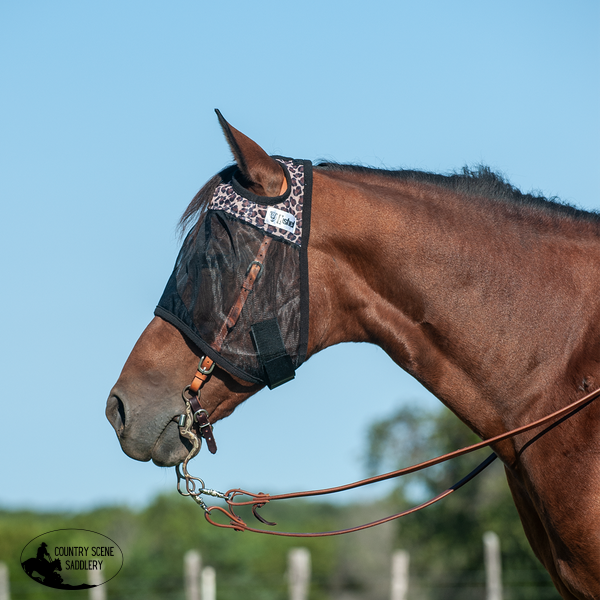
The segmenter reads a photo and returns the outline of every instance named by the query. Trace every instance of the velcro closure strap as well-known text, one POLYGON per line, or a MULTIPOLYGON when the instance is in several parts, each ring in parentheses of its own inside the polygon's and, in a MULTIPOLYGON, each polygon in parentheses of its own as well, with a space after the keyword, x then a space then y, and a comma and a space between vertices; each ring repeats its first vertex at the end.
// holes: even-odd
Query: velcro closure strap
POLYGON ((295 371, 291 357, 287 354, 277 320, 274 318, 251 326, 251 335, 260 361, 263 366, 268 387, 272 389, 295 378, 295 371))

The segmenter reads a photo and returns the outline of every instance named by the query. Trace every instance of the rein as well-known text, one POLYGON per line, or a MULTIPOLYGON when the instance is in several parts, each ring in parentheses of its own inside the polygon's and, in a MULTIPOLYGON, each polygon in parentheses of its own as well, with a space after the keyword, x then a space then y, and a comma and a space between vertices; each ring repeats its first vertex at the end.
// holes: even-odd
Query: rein
MULTIPOLYGON (((186 392, 196 389, 193 396, 198 397, 202 386, 210 376, 206 371, 206 360, 213 362, 205 356, 200 362, 194 381, 198 380, 199 384, 196 388, 194 383, 183 391, 183 397, 186 402, 186 413, 180 417, 179 425, 181 434, 192 442, 193 447, 182 464, 183 475, 177 464, 176 468, 178 492, 184 496, 190 496, 203 508, 206 520, 213 525, 222 528, 288 537, 328 537, 362 530, 386 523, 418 511, 439 501, 464 485, 491 464, 498 457, 494 452, 472 471, 457 483, 429 500, 402 512, 362 525, 340 530, 312 533, 298 533, 277 531, 254 528, 247 525, 235 511, 236 507, 251 506, 253 514, 262 524, 273 526, 277 524, 266 520, 256 511, 271 501, 320 496, 336 493, 407 475, 492 445, 508 439, 554 421, 543 431, 537 434, 524 448, 550 430, 582 409, 600 396, 600 388, 590 393, 578 400, 542 418, 494 437, 415 465, 341 486, 316 490, 274 495, 263 493, 254 493, 239 489, 232 489, 224 493, 206 488, 204 481, 200 478, 191 476, 187 470, 187 464, 200 450, 200 441, 193 431, 194 419, 186 392), (208 506, 201 496, 211 496, 225 501, 228 507, 208 506), (225 514, 231 520, 228 524, 216 522, 212 517, 213 511, 225 514), (251 498, 244 501, 236 500, 240 495, 251 498), (181 488, 181 480, 185 480, 185 492, 181 488)), ((208 427, 200 425, 200 433, 206 438, 203 432, 210 428, 212 437, 212 427, 208 423, 208 427)), ((202 415, 208 415, 204 409, 200 409, 202 415)))

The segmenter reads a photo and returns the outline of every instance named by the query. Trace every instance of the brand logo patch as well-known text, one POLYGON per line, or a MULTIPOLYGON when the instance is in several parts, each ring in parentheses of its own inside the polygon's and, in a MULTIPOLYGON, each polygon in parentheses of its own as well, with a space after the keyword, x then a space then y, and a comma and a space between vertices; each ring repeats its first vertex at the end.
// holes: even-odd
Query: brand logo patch
POLYGON ((276 208, 270 208, 267 210, 266 223, 275 227, 294 233, 296 226, 296 218, 291 214, 276 208))
POLYGON ((108 537, 92 531, 75 529, 63 529, 45 533, 31 540, 24 548, 21 555, 21 565, 27 575, 36 582, 46 586, 64 590, 78 590, 96 587, 115 577, 123 565, 123 555, 118 545, 108 537))

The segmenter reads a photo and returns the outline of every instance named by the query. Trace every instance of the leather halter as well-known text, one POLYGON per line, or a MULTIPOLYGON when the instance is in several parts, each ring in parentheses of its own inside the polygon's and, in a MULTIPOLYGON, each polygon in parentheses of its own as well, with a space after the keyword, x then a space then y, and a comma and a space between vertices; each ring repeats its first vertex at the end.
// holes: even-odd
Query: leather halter
MULTIPOLYGON (((216 454, 217 448, 213 433, 213 427, 209 420, 209 413, 200 403, 200 392, 202 387, 210 377, 215 365, 214 360, 206 355, 201 358, 195 374, 191 384, 183 390, 182 395, 185 403, 190 405, 194 425, 199 435, 206 441, 208 449, 212 454, 216 454)), ((250 264, 236 301, 231 308, 217 335, 212 347, 218 353, 221 349, 226 337, 236 324, 241 314, 243 308, 261 272, 267 251, 271 243, 272 239, 269 235, 265 235, 254 260, 250 264)), ((182 414, 179 419, 179 425, 182 431, 186 424, 186 414, 182 414)), ((284 176, 279 195, 283 195, 287 188, 287 182, 284 176)))
MULTIPOLYGON (((199 435, 205 439, 208 449, 212 454, 216 453, 217 448, 207 410, 200 405, 200 391, 202 387, 209 378, 214 368, 214 361, 209 356, 205 356, 201 359, 191 385, 185 388, 182 394, 184 401, 189 402, 192 410, 194 422, 197 427, 199 435)), ((269 235, 265 235, 255 258, 250 264, 244 281, 236 301, 230 310, 219 332, 213 345, 214 351, 219 352, 227 335, 235 325, 242 311, 244 305, 261 271, 266 254, 272 239, 269 235)), ((180 428, 186 423, 181 416, 180 421, 180 428)))

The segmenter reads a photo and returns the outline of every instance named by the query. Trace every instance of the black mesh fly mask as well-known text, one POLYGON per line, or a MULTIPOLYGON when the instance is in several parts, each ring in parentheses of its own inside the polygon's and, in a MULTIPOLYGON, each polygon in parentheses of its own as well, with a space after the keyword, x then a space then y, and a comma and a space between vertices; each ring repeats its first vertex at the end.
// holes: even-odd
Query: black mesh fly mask
POLYGON ((283 195, 271 198, 256 195, 242 187, 235 175, 217 186, 200 222, 187 235, 168 283, 154 314, 175 326, 217 364, 230 373, 252 383, 263 383, 273 388, 294 378, 295 371, 306 358, 309 317, 307 248, 309 236, 312 181, 312 164, 308 161, 274 157, 283 166, 288 188, 283 195), (248 291, 247 276, 254 264, 260 267, 258 275, 248 291), (231 318, 242 295, 244 299, 238 318, 231 318))

